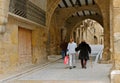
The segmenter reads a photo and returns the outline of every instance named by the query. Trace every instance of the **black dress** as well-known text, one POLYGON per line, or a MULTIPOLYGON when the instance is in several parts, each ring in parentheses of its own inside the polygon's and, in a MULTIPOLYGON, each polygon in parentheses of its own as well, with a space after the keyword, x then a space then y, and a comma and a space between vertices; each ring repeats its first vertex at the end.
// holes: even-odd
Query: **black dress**
POLYGON ((89 60, 89 53, 91 53, 91 47, 85 42, 81 42, 75 50, 78 51, 80 50, 79 57, 79 59, 84 59, 89 60))

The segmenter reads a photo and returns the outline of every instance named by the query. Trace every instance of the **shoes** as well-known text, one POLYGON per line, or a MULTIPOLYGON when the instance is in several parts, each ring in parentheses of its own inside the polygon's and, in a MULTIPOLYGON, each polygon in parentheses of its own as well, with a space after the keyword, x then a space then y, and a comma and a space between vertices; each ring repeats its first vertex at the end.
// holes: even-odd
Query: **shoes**
POLYGON ((86 66, 82 66, 82 70, 84 67, 86 70, 86 66))
POLYGON ((76 68, 76 66, 73 66, 73 68, 76 68))
POLYGON ((83 64, 82 66, 82 70, 84 68, 83 64))
POLYGON ((69 69, 72 69, 72 67, 69 67, 69 69))
POLYGON ((74 67, 70 66, 69 69, 76 68, 76 66, 72 66, 74 67))

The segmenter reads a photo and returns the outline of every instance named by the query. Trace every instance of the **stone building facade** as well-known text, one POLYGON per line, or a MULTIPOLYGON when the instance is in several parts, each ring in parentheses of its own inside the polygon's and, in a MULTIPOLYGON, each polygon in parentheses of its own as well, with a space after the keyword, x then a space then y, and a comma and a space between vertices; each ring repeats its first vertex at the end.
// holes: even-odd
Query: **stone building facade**
MULTIPOLYGON (((120 43, 119 39, 120 31, 119 27, 120 7, 120 1, 118 0, 94 0, 95 4, 94 5, 90 5, 78 7, 78 6, 74 7, 62 8, 58 8, 58 4, 62 1, 60 0, 43 0, 45 1, 41 0, 36 1, 32 0, 21 0, 25 5, 23 6, 27 7, 31 6, 37 10, 33 12, 32 13, 31 10, 24 10, 27 8, 21 8, 24 9, 23 13, 19 13, 19 12, 15 10, 14 14, 8 10, 11 8, 10 3, 13 1, 18 1, 16 0, 0 0, 0 51, 0 73, 3 74, 11 70, 16 69, 19 67, 34 64, 38 64, 43 63, 47 60, 47 56, 53 54, 59 54, 59 45, 62 39, 62 30, 66 30, 66 36, 68 40, 70 37, 71 32, 74 26, 79 22, 84 20, 88 18, 90 18, 96 21, 101 24, 104 30, 104 50, 101 62, 105 63, 106 62, 112 61, 113 63, 113 67, 112 71, 116 70, 120 70, 120 56, 119 43, 120 43), (89 16, 83 17, 80 19, 75 18, 77 17, 70 17, 72 14, 78 11, 87 10, 85 9, 94 11, 98 13, 99 17, 97 15, 93 16, 89 16), (37 16, 41 15, 41 18, 37 17, 37 16), (39 12, 38 14, 34 13, 34 12, 39 12), (38 1, 41 5, 37 4, 38 1), (25 3, 29 2, 29 5, 25 3), (28 14, 32 14, 34 16, 32 16, 28 14), (20 16, 19 15, 22 15, 22 17, 20 16), (40 3, 42 2, 43 4, 40 3)), ((12 6, 17 6, 13 4, 12 4, 12 6)), ((119 79, 114 79, 117 80, 119 79)))

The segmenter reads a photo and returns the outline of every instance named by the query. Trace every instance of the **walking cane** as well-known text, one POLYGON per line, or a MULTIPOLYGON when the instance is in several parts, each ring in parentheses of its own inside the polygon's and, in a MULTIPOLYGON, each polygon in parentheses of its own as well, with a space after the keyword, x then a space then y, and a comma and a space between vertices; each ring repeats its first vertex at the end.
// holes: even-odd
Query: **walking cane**
POLYGON ((92 55, 90 53, 90 59, 91 69, 93 67, 92 62, 92 55))

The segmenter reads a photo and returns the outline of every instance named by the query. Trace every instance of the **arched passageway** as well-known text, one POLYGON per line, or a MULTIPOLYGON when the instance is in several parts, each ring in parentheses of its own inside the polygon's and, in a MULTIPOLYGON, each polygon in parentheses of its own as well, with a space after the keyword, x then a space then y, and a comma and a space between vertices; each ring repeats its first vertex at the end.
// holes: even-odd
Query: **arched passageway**
MULTIPOLYGON (((84 0, 58 0, 58 3, 56 0, 56 7, 55 4, 53 9, 56 9, 52 12, 54 13, 51 15, 50 23, 49 21, 50 26, 49 28, 51 36, 50 35, 51 39, 49 40, 53 43, 50 43, 50 46, 59 45, 59 43, 60 43, 62 39, 67 38, 69 41, 70 35, 71 30, 72 32, 72 28, 76 26, 76 24, 85 19, 88 19, 89 18, 94 20, 98 22, 103 26, 104 32, 104 49, 102 61, 106 61, 110 60, 111 57, 110 52, 110 46, 111 48, 110 39, 110 33, 109 16, 109 12, 105 10, 109 10, 109 4, 105 4, 110 2, 107 0, 103 2, 105 3, 101 5, 102 2, 98 0, 94 1, 95 0, 89 0, 91 1, 87 0, 86 1, 84 0), (53 32, 58 35, 55 35, 51 32, 53 32), (61 31, 64 32, 64 33, 61 33, 61 31), (64 37, 65 38, 62 38, 60 37, 64 37), (59 34, 61 36, 58 36, 59 34), (55 41, 57 40, 58 42, 55 41), (62 35, 64 34, 64 36, 62 35)), ((52 49, 49 49, 49 52, 51 52, 50 54, 54 53, 57 51, 55 50, 53 51, 55 52, 50 51, 52 49)), ((60 49, 57 47, 56 47, 55 49, 60 49)))
POLYGON ((100 41, 104 39, 103 35, 104 33, 104 31, 102 30, 104 30, 102 26, 97 22, 91 19, 85 19, 87 20, 83 20, 83 21, 79 23, 79 22, 75 25, 77 26, 74 26, 71 30, 71 32, 66 33, 71 35, 70 36, 74 38, 76 42, 76 43, 80 43, 82 40, 86 40, 86 42, 88 42, 90 44, 100 44, 104 42, 105 41, 100 41), (75 32, 76 36, 74 34, 75 32))
MULTIPOLYGON (((18 16, 13 14, 13 12, 9 11, 9 9, 13 9, 9 5, 11 1, 9 0, 1 0, 1 4, 0 9, 1 7, 0 22, 0 61, 2 65, 0 65, 1 66, 0 72, 4 70, 5 69, 12 69, 13 67, 17 67, 19 66, 18 57, 19 53, 18 48, 18 27, 22 27, 31 30, 32 38, 31 44, 32 46, 32 58, 31 62, 35 64, 35 63, 39 63, 43 62, 47 59, 47 55, 52 54, 59 54, 60 50, 59 45, 61 41, 66 37, 69 41, 70 36, 69 33, 71 33, 74 27, 81 21, 89 18, 94 20, 101 24, 104 30, 104 35, 101 35, 105 38, 101 40, 101 44, 104 44, 104 50, 102 60, 102 62, 108 61, 108 63, 110 59, 113 59, 115 64, 114 67, 119 70, 119 65, 120 59, 119 54, 120 56, 119 47, 119 18, 119 8, 120 8, 119 4, 119 0, 44 0, 47 4, 46 11, 41 13, 43 13, 43 22, 38 21, 38 17, 35 21, 32 22, 29 20, 24 19, 18 16), (112 52, 114 56, 110 57, 112 52), (4 64, 8 64, 5 67, 4 64), (47 49, 47 54, 46 52, 47 49)), ((96 36, 94 36, 95 41, 97 42, 97 40, 98 40, 96 36)), ((21 0, 25 5, 26 3, 25 0, 21 0)), ((36 8, 35 4, 34 6, 36 10, 37 8, 39 13, 39 7, 36 8)), ((24 13, 21 13, 25 18, 24 13)), ((18 14, 20 12, 14 11, 18 14)), ((76 34, 74 31, 74 38, 76 34)), ((27 9, 22 7, 21 7, 25 10, 27 9)), ((31 0, 26 0, 26 1, 30 1, 31 0)), ((33 3, 28 3, 32 4, 33 7, 33 3)), ((36 17, 37 15, 33 16, 36 17)))

